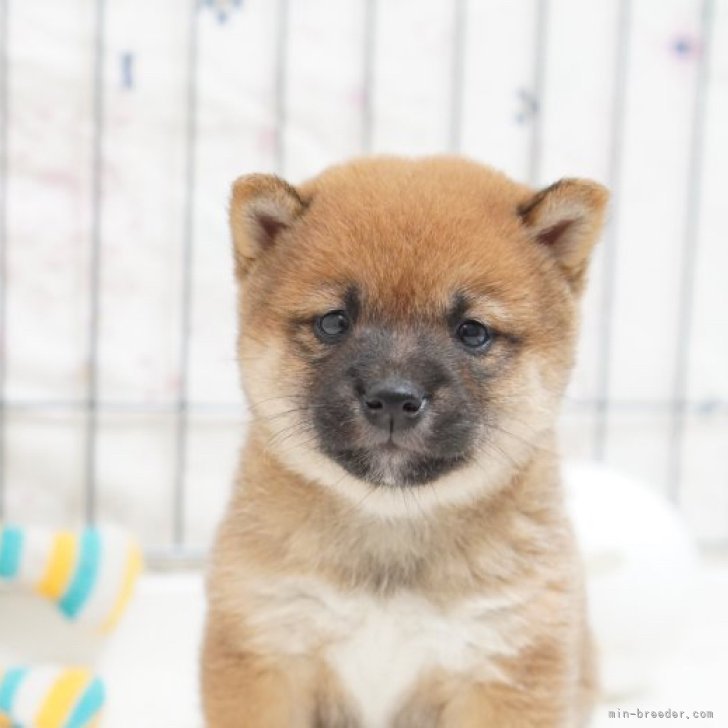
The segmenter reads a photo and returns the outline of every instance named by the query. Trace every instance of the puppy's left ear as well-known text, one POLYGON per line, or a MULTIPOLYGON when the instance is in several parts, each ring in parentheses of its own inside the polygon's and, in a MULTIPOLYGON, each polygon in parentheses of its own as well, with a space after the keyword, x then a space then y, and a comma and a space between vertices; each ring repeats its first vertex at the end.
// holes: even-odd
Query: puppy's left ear
POLYGON ((573 289, 579 292, 583 286, 590 253, 598 238, 603 225, 609 194, 606 188, 592 181, 576 179, 563 179, 537 193, 518 208, 518 214, 534 242, 549 249, 564 272, 573 289))

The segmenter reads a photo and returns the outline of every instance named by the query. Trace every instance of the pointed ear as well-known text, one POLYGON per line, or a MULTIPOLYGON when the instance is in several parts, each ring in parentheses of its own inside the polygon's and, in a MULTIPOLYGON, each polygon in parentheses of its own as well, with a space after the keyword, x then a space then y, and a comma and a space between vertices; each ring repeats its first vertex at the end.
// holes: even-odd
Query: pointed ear
POLYGON ((576 179, 563 179, 537 193, 519 207, 518 213, 534 242, 548 248, 564 271, 572 287, 578 291, 582 289, 591 251, 598 238, 602 228, 609 194, 606 188, 592 181, 576 179))
POLYGON ((275 243, 277 238, 284 232, 289 229, 305 209, 305 204, 294 187, 274 175, 254 174, 238 178, 233 184, 230 206, 230 221, 237 275, 242 276, 247 273, 254 261, 275 243))

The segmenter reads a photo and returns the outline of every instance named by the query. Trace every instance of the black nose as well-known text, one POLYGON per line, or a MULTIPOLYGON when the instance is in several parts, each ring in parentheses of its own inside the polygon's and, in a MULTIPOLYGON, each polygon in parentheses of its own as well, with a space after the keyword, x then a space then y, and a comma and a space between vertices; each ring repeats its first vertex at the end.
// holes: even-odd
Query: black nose
POLYGON ((378 382, 368 387, 360 397, 365 415, 370 422, 380 428, 390 431, 404 430, 415 425, 420 418, 426 407, 426 398, 424 392, 410 381, 390 381, 388 382, 378 382))

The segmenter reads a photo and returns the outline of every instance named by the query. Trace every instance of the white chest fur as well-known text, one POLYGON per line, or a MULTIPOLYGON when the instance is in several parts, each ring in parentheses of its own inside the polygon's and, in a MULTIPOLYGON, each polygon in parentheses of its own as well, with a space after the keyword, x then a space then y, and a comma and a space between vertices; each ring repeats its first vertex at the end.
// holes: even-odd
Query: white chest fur
POLYGON ((524 645, 524 631, 515 606, 518 600, 501 596, 469 598, 442 609, 419 595, 404 594, 386 598, 340 591, 315 580, 283 579, 255 586, 256 611, 253 618, 255 648, 273 653, 301 655, 320 650, 348 694, 357 705, 366 728, 383 728, 421 675, 435 668, 484 680, 503 680, 493 658, 516 654, 524 645))

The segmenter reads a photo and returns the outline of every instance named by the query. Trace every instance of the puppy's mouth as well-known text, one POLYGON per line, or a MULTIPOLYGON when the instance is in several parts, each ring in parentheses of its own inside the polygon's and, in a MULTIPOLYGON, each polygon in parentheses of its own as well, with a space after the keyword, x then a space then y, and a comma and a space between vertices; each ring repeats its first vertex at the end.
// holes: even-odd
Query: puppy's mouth
POLYGON ((462 466, 467 462, 467 454, 457 453, 446 456, 431 454, 413 449, 391 438, 383 442, 366 447, 332 448, 324 448, 325 454, 351 474, 358 478, 376 486, 403 487, 425 485, 462 466))

